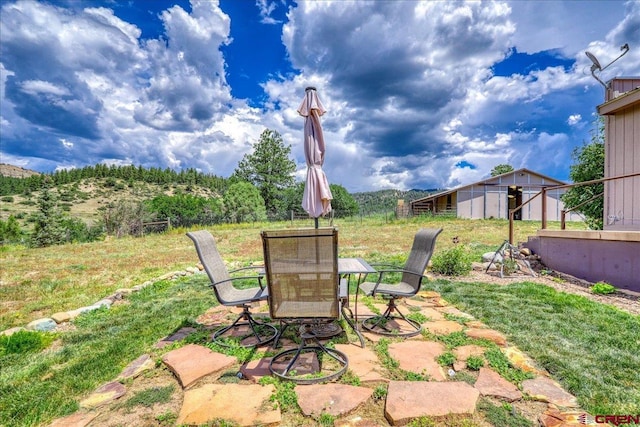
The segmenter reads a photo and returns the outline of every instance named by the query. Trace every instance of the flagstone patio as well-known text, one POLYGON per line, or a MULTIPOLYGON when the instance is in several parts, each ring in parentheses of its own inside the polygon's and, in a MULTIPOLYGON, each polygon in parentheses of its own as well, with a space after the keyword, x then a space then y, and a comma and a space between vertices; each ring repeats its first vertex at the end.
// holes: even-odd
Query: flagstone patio
MULTIPOLYGON (((204 346, 195 344, 180 345, 181 341, 194 332, 195 328, 184 328, 158 342, 156 348, 172 345, 176 347, 163 355, 159 363, 154 364, 148 355, 142 355, 123 370, 119 377, 101 386, 82 400, 79 411, 70 416, 56 420, 50 425, 75 427, 123 425, 151 425, 149 419, 164 419, 162 414, 154 415, 153 408, 142 411, 144 415, 123 412, 121 402, 132 395, 132 389, 140 390, 172 383, 177 391, 173 400, 175 411, 172 422, 157 425, 200 425, 222 420, 241 426, 296 425, 306 418, 305 424, 314 425, 323 416, 333 416, 336 426, 361 426, 404 425, 416 418, 429 417, 438 425, 440 417, 470 417, 480 425, 488 425, 477 409, 479 400, 484 396, 499 405, 503 402, 511 404, 514 409, 534 423, 546 427, 581 425, 580 420, 590 416, 579 409, 576 400, 520 350, 510 345, 502 334, 486 327, 469 315, 450 306, 435 292, 424 292, 406 304, 418 307, 427 320, 422 326, 428 333, 406 340, 392 339, 388 347, 388 354, 401 370, 421 376, 422 381, 401 381, 390 377, 389 371, 373 349, 381 336, 364 333, 368 345, 362 349, 357 342, 335 345, 348 356, 350 377, 359 379, 357 386, 338 382, 312 385, 296 385, 294 391, 299 411, 294 419, 272 399, 275 389, 273 385, 261 385, 260 378, 270 375, 268 366, 270 359, 266 357, 241 364, 235 358, 215 352, 204 346), (456 347, 453 352, 456 360, 452 366, 441 366, 436 360, 447 348, 432 337, 461 331, 468 337, 489 340, 497 344, 513 365, 524 371, 533 373, 533 378, 516 385, 503 378, 486 364, 476 372, 465 366, 469 356, 482 356, 484 347, 475 344, 456 347), (453 314, 460 322, 445 319, 445 313, 453 314), (379 395, 381 387, 385 392, 383 396, 379 395)), ((199 321, 205 326, 213 328, 226 322, 227 308, 217 306, 200 316, 199 321)), ((361 316, 373 315, 364 305, 359 307, 361 316)))

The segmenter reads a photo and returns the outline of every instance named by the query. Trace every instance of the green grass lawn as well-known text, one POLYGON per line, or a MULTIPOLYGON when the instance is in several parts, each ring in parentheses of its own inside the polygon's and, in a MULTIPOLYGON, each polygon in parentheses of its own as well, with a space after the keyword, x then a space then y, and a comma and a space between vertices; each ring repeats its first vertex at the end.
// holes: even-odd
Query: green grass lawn
POLYGON ((84 314, 74 322, 78 330, 58 334, 58 339, 49 349, 35 353, 13 353, 0 356, 0 426, 32 426, 50 422, 55 418, 75 412, 82 397, 99 386, 114 379, 126 365, 141 355, 149 352, 159 358, 162 351, 152 349, 153 344, 177 329, 185 323, 189 323, 215 303, 215 298, 203 280, 196 280, 192 277, 176 281, 162 281, 130 296, 125 304, 84 314))
MULTIPOLYGON (((427 285, 442 293, 446 300, 507 335, 508 339, 531 357, 576 397, 583 408, 593 414, 640 414, 640 318, 578 296, 561 293, 544 286, 525 282, 502 286, 480 283, 463 283, 452 279, 432 282, 427 285)), ((125 366, 143 353, 150 353, 157 359, 166 351, 152 348, 155 342, 196 318, 216 302, 204 278, 191 276, 172 281, 161 281, 127 298, 124 304, 86 314, 74 322, 78 330, 61 333, 47 349, 22 353, 0 352, 0 426, 25 426, 40 425, 77 410, 79 401, 99 385, 114 379, 125 366)), ((136 285, 165 273, 196 265, 197 257, 192 243, 184 234, 186 230, 175 230, 167 234, 40 249, 1 248, 0 329, 22 325, 31 320, 93 303, 117 289, 136 285)), ((497 249, 506 237, 508 222, 496 220, 476 221, 433 218, 418 218, 405 221, 378 219, 336 221, 340 231, 340 257, 361 257, 374 262, 403 262, 418 227, 441 227, 445 230, 438 238, 436 253, 453 245, 451 241, 455 235, 477 257, 480 253, 497 249)), ((223 257, 231 268, 261 259, 260 229, 290 226, 290 223, 207 227, 214 234, 223 257)), ((517 240, 524 240, 540 226, 538 222, 517 223, 517 240)))
POLYGON ((489 326, 506 334, 509 340, 535 360, 538 365, 546 369, 569 392, 576 396, 581 407, 593 414, 640 414, 640 316, 634 316, 607 305, 601 304, 580 296, 562 293, 546 286, 526 282, 503 286, 479 283, 462 283, 453 281, 441 280, 427 284, 433 289, 441 293, 446 300, 484 322, 489 326))

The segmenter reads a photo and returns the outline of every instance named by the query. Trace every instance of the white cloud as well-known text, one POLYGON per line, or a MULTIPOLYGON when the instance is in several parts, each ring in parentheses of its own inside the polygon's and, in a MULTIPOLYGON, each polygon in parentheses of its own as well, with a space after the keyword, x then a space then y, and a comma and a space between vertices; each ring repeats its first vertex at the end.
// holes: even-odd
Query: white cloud
MULTIPOLYGON (((291 147, 299 179, 305 174, 302 144, 303 120, 296 111, 307 85, 315 85, 328 112, 322 118, 327 144, 326 171, 330 181, 356 191, 390 188, 441 188, 464 184, 486 177, 495 165, 502 163, 566 175, 572 147, 582 142, 588 125, 584 120, 602 100, 601 89, 588 73, 590 63, 583 50, 590 49, 604 64, 616 58, 623 43, 629 41, 633 50, 604 73, 606 78, 636 73, 640 66, 640 2, 611 2, 379 2, 345 1, 299 2, 291 8, 281 37, 297 75, 276 74, 262 85, 267 98, 262 108, 250 108, 245 101, 232 99, 221 48, 232 42, 231 21, 216 2, 192 0, 190 13, 176 5, 159 14, 166 33, 160 39, 143 39, 140 27, 124 21, 107 8, 65 9, 34 1, 3 2, 0 74, 2 158, 32 168, 92 164, 105 159, 115 163, 182 168, 190 167, 227 177, 265 128, 276 129, 291 147), (492 69, 512 48, 531 53, 554 49, 576 64, 572 67, 547 67, 506 77, 493 75, 492 69), (34 141, 39 151, 25 149, 23 140, 34 141), (591 19, 600 16, 600 21, 587 25, 591 19)), ((277 24, 273 16, 279 1, 259 0, 255 1, 264 23, 277 24)))
POLYGON ((580 114, 573 114, 572 116, 571 114, 567 120, 567 123, 572 126, 579 124, 581 122, 582 118, 580 114))

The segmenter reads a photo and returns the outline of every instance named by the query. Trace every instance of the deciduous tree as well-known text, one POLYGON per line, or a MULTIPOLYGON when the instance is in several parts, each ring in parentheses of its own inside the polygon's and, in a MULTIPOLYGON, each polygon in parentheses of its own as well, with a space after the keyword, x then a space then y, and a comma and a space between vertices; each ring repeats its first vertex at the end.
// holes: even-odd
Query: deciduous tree
MULTIPOLYGON (((596 125, 596 129, 592 130, 591 143, 575 148, 572 154, 574 162, 571 166, 569 176, 574 183, 596 180, 604 177, 605 152, 604 139, 604 122, 600 119, 596 125)), ((603 228, 604 197, 599 196, 604 190, 604 183, 598 183, 570 188, 562 197, 566 209, 582 205, 574 211, 585 215, 585 221, 590 228, 599 230, 603 228)))
POLYGON ((512 166, 508 164, 499 164, 494 167, 491 171, 491 176, 495 176, 510 172, 514 170, 513 166, 512 166))
POLYGON ((224 196, 225 214, 226 218, 229 222, 236 223, 250 221, 261 221, 266 220, 266 211, 264 201, 256 187, 248 182, 241 181, 231 185, 224 196))

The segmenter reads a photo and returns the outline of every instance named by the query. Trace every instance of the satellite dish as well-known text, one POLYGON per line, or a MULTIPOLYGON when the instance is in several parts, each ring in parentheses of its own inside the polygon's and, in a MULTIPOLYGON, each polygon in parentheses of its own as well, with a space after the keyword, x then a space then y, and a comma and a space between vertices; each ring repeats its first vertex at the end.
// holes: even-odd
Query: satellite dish
POLYGON ((620 47, 624 52, 608 64, 605 66, 603 68, 597 58, 593 54, 588 51, 585 51, 586 56, 589 58, 592 63, 591 69, 591 73, 594 78, 603 85, 606 90, 608 87, 599 77, 594 74, 597 69, 600 72, 604 71, 607 68, 627 53, 630 49, 628 43, 627 43, 620 47))
POLYGON ((594 71, 594 69, 602 70, 602 68, 597 58, 593 54, 588 51, 585 52, 585 53, 587 57, 591 60, 593 64, 592 67, 592 71, 594 71))

